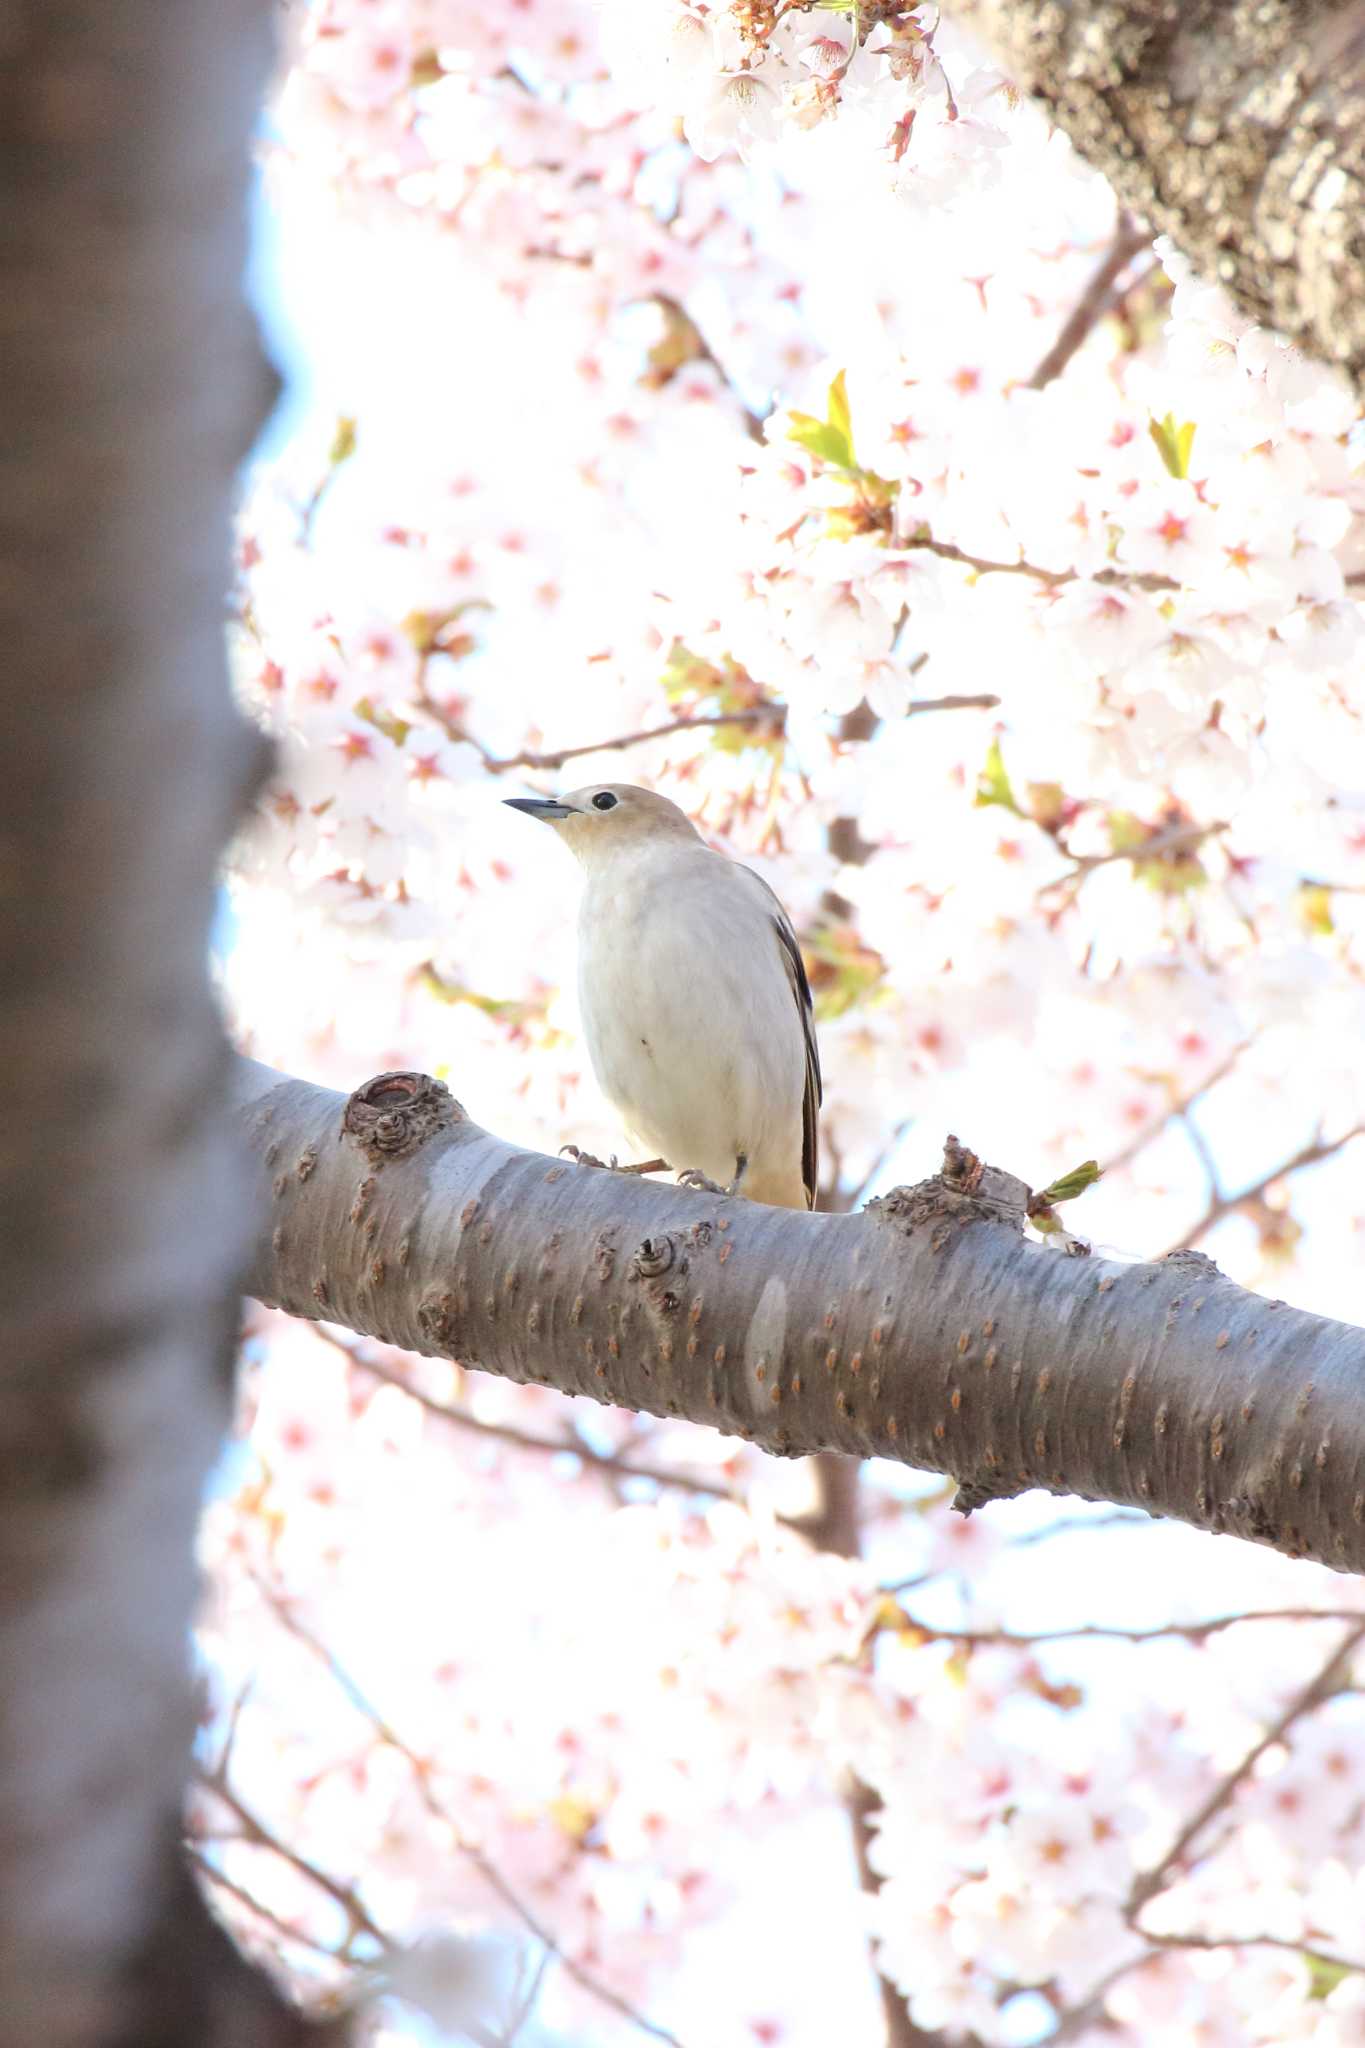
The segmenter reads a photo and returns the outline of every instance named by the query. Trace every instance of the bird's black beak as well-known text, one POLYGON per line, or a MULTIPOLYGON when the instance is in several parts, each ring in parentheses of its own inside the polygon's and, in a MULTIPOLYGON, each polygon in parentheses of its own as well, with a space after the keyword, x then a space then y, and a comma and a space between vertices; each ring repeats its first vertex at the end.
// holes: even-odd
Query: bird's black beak
POLYGON ((548 798, 503 799, 508 806, 545 822, 554 822, 578 813, 573 806, 548 798))

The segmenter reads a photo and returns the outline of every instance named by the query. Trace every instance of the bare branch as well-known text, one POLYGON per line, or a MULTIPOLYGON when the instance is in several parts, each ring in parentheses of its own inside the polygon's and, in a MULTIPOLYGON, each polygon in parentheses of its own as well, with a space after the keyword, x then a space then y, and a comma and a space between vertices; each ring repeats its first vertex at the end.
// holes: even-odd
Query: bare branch
POLYGON ((1290 1157, 1235 1194, 1229 1195, 1218 1192, 1217 1186, 1203 1214, 1166 1254, 1190 1249, 1198 1245, 1215 1226, 1230 1216, 1254 1205, 1269 1187, 1303 1169, 1320 1163, 1340 1152, 1365 1133, 1365 1122, 1359 1122, 1333 1139, 1326 1140, 1316 1137, 1300 1148, 1290 1157))
MULTIPOLYGON (((764 738, 778 738, 785 728, 786 706, 778 702, 712 714, 687 714, 659 725, 555 750, 524 749, 512 755, 494 756, 456 719, 430 695, 423 684, 415 700, 452 741, 475 746, 488 773, 498 775, 521 769, 554 773, 574 759, 602 752, 617 752, 690 731, 721 728, 749 728, 764 738)), ((905 717, 943 711, 996 708, 1001 700, 996 694, 949 694, 911 701, 905 708, 905 717)))
POLYGON ((398 1945, 376 1923, 353 1888, 325 1871, 274 1833, 244 1802, 221 1773, 201 1773, 199 1781, 202 1790, 227 1808, 239 1825, 240 1834, 234 1838, 271 1851, 287 1862, 338 1905, 347 1917, 352 1937, 359 1932, 365 1934, 385 1953, 393 1952, 398 1945))
POLYGON ((1079 581, 1087 581, 1111 587, 1148 592, 1171 592, 1181 587, 1177 580, 1156 573, 1128 572, 1107 568, 1086 576, 1075 570, 1053 571, 1021 559, 1011 562, 986 559, 969 554, 953 544, 937 540, 925 529, 918 529, 900 540, 900 547, 925 551, 943 560, 960 564, 978 574, 1003 574, 1024 576, 1047 588, 1057 588, 1079 581))
POLYGON ((1118 300, 1117 282, 1134 257, 1150 244, 1150 235, 1135 225, 1129 214, 1121 214, 1112 244, 1089 281, 1055 341, 1027 383, 1027 389, 1040 390, 1060 376, 1096 326, 1118 300))
POLYGON ((694 1477, 674 1469, 634 1459, 625 1454, 600 1452, 575 1433, 559 1437, 544 1437, 513 1424, 493 1421, 429 1395, 377 1360, 360 1345, 353 1346, 319 1324, 316 1335, 340 1350, 358 1367, 400 1391, 433 1416, 466 1430, 526 1451, 573 1458, 615 1480, 640 1479, 665 1489, 742 1504, 746 1497, 742 1489, 699 1476, 694 1477))
POLYGON ((507 757, 494 757, 484 754, 484 763, 490 773, 500 774, 520 768, 549 772, 560 770, 570 760, 597 752, 618 751, 684 732, 709 728, 737 727, 768 731, 773 737, 779 736, 785 727, 786 707, 779 703, 734 711, 682 716, 667 723, 599 741, 547 752, 527 749, 507 757))
POLYGON ((412 1770, 419 1795, 428 1812, 445 1827, 457 1852, 466 1859, 533 1937, 583 1989, 645 2033, 673 2048, 682 2048, 675 2034, 654 2022, 568 1954, 483 1850, 465 1837, 458 1822, 432 1790, 430 1761, 412 1749, 374 1705, 332 1652, 296 1615, 288 1602, 257 1578, 257 1587, 283 1627, 324 1664, 357 1712, 370 1723, 377 1738, 405 1759, 412 1770))
POLYGON ((1251 1042, 1245 1039, 1235 1046, 1213 1069, 1183 1095, 1173 1095, 1162 1115, 1104 1163, 1102 1174, 1112 1174, 1129 1165, 1142 1151, 1165 1131, 1173 1119, 1184 1119, 1203 1098, 1231 1072, 1251 1042))
POLYGON ((1025 1646, 1080 1640, 1113 1640, 1137 1644, 1159 1639, 1182 1638, 1197 1644, 1229 1628, 1259 1621, 1362 1621, 1359 1608, 1287 1608, 1271 1610, 1245 1610, 1185 1623, 1173 1622, 1138 1628, 1090 1624, 1022 1632, 999 1628, 979 1628, 931 1625, 907 1614, 907 1626, 928 1640, 977 1645, 1025 1646))
POLYGON ((342 1961, 337 1951, 294 1926, 259 1900, 248 1888, 230 1877, 192 1842, 187 1844, 185 1853, 190 1863, 209 1884, 230 1897, 271 1928, 286 1942, 299 1945, 334 1962, 342 1961))
POLYGON ((1142 1909, 1158 1894, 1211 1821, 1228 1806, 1240 1786, 1247 1780, 1262 1755, 1283 1740, 1289 1729, 1338 1691, 1348 1674, 1351 1655, 1365 1637, 1365 1620, 1356 1619, 1354 1626, 1340 1639, 1318 1671, 1290 1701, 1280 1715, 1201 1804, 1157 1864, 1134 1879, 1125 1910, 1128 1921, 1147 1940, 1160 1940, 1138 1924, 1142 1909))

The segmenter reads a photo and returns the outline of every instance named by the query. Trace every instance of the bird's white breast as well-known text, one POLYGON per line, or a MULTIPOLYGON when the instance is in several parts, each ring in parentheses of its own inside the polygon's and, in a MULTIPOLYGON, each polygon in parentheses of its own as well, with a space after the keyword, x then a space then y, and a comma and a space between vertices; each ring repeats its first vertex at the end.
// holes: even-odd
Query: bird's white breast
POLYGON ((600 1085, 636 1138, 680 1168, 693 1167, 722 1182, 733 1177, 740 1152, 751 1162, 745 1189, 799 1183, 805 1056, 801 1020, 768 908, 754 876, 700 846, 659 861, 646 853, 602 865, 588 880, 580 922, 580 1002, 591 1060, 600 1085))

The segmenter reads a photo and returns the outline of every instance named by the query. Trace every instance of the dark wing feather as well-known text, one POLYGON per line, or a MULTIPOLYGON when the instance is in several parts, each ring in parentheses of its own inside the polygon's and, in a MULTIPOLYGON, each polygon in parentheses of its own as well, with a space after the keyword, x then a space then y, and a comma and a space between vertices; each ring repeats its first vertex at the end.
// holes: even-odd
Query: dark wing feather
POLYGON ((774 896, 775 909, 773 920, 800 1017, 805 1041, 806 1073, 803 1107, 802 1176, 809 1208, 814 1206, 818 1185, 818 1111, 822 1098, 822 1086, 812 996, 798 942, 790 921, 774 896))

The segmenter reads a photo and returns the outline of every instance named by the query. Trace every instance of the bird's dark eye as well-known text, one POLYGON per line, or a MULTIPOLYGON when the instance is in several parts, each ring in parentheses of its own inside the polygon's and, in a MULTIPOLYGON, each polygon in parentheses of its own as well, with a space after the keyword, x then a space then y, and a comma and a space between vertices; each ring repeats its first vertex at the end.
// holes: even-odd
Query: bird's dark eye
POLYGON ((616 796, 606 791, 602 791, 593 796, 591 800, 592 806, 600 811, 606 811, 616 806, 618 800, 616 796))

